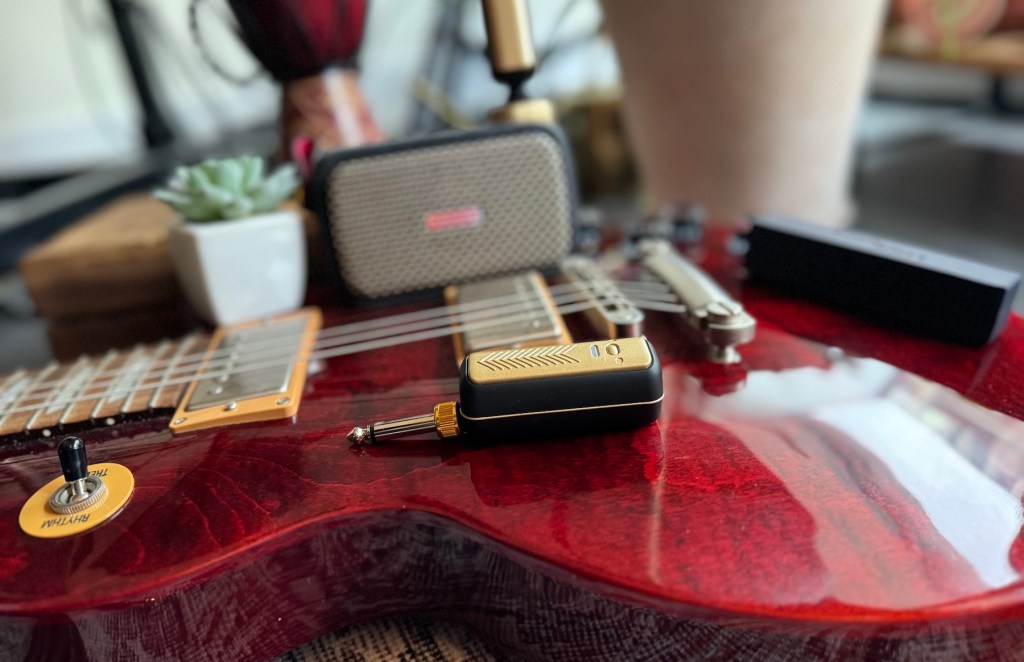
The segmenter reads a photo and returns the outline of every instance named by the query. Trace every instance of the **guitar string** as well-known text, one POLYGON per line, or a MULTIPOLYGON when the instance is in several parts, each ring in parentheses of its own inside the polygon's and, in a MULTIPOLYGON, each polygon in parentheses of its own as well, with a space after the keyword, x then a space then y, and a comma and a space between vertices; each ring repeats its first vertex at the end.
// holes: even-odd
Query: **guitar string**
MULTIPOLYGON (((522 294, 512 294, 462 304, 439 306, 409 313, 342 325, 321 330, 316 335, 317 341, 341 335, 347 336, 355 332, 378 328, 394 328, 396 324, 435 318, 451 319, 453 313, 480 311, 493 312, 495 302, 513 302, 518 306, 522 305, 522 294)), ((259 341, 250 341, 242 345, 230 345, 210 351, 206 349, 194 354, 171 357, 164 360, 152 361, 138 367, 140 372, 151 373, 156 370, 173 367, 175 371, 188 370, 206 363, 216 367, 216 361, 236 354, 243 346, 250 351, 259 346, 267 346, 280 350, 280 340, 294 337, 294 333, 264 334, 259 341)), ((634 297, 644 296, 671 302, 676 300, 676 295, 669 292, 666 284, 648 281, 624 282, 634 297), (645 289, 645 293, 638 292, 634 288, 645 289)), ((46 391, 44 398, 53 394, 64 384, 68 383, 71 372, 59 378, 34 384, 30 390, 19 396, 19 401, 27 398, 40 399, 41 391, 46 391)), ((563 292, 575 294, 593 292, 594 283, 586 283, 587 289, 573 283, 548 288, 554 295, 563 292)), ((89 374, 91 388, 107 384, 101 378, 109 377, 115 378, 124 374, 126 365, 104 373, 89 374)))
MULTIPOLYGON (((320 330, 316 335, 318 341, 339 336, 347 337, 354 333, 377 328, 393 329, 402 323, 430 319, 450 319, 452 313, 481 311, 484 315, 493 312, 496 308, 523 307, 522 294, 512 294, 468 303, 437 307, 358 322, 345 324, 320 330), (492 306, 497 302, 502 302, 503 306, 492 306)), ((259 347, 267 346, 278 351, 280 347, 280 340, 294 337, 294 332, 284 332, 266 335, 258 341, 220 348, 212 351, 206 350, 154 361, 140 367, 141 371, 150 373, 161 368, 173 367, 175 371, 191 369, 205 363, 216 366, 216 361, 226 357, 230 359, 243 348, 250 352, 259 347)), ((44 390, 47 396, 57 392, 69 375, 65 374, 62 378, 34 384, 30 390, 20 394, 19 401, 30 396, 37 399, 44 390)), ((661 283, 645 281, 626 283, 630 287, 639 286, 651 290, 650 295, 669 303, 676 300, 675 295, 667 291, 667 286, 661 283)), ((102 378, 117 378, 125 372, 125 365, 115 369, 90 375, 90 387, 98 387, 106 385, 102 378)), ((584 289, 574 283, 549 287, 551 294, 565 293, 586 296, 593 289, 584 289)), ((606 300, 599 291, 596 295, 600 301, 606 300)), ((587 282, 585 287, 592 288, 593 283, 587 282)), ((532 306, 536 302, 525 302, 532 306)))
MULTIPOLYGON (((130 396, 140 391, 186 383, 201 379, 205 380, 238 373, 269 368, 300 361, 328 358, 448 335, 521 321, 529 318, 522 315, 511 315, 482 321, 451 325, 449 321, 416 331, 357 342, 347 339, 343 342, 334 344, 314 344, 312 353, 306 355, 296 354, 290 348, 287 353, 275 352, 265 357, 263 362, 240 366, 227 364, 217 365, 210 371, 211 363, 198 363, 204 369, 202 373, 191 372, 180 377, 149 382, 143 382, 101 392, 48 402, 45 407, 48 411, 82 402, 107 401, 121 395, 130 396)), ((582 301, 571 302, 555 307, 560 313, 567 314, 595 307, 589 297, 582 301)), ((634 302, 640 307, 674 313, 684 312, 686 307, 660 302, 634 302)), ((43 396, 33 396, 38 401, 32 404, 24 404, 0 413, 4 416, 38 410, 46 401, 43 396)), ((112 380, 107 383, 91 382, 86 388, 95 389, 114 384, 112 380)), ((173 372, 183 370, 185 366, 176 366, 173 372)), ((27 392, 17 399, 26 400, 27 392)))
MULTIPOLYGON (((139 391, 162 387, 192 380, 196 376, 191 365, 183 362, 159 377, 157 382, 125 380, 125 366, 110 372, 117 376, 109 380, 98 380, 95 375, 90 375, 90 381, 70 398, 47 401, 58 388, 44 392, 42 388, 32 387, 17 397, 18 402, 25 403, 18 407, 4 412, 4 416, 18 412, 38 410, 45 404, 48 412, 65 405, 85 401, 98 402, 97 406, 124 394, 133 395, 139 391), (182 375, 174 381, 167 378, 176 373, 182 375), (119 379, 124 385, 120 388, 112 388, 119 379)), ((271 351, 247 355, 246 359, 260 358, 264 360, 253 369, 284 364, 298 359, 293 356, 293 348, 288 348, 284 353, 278 348, 271 351)), ((211 361, 195 365, 204 369, 204 377, 212 378, 221 374, 232 374, 245 371, 231 361, 221 363, 211 361)), ((343 343, 314 343, 314 349, 329 349, 336 346, 351 345, 364 339, 372 341, 378 338, 365 332, 344 337, 343 343)), ((406 343, 416 339, 410 332, 429 329, 432 325, 420 323, 391 328, 392 336, 399 330, 407 332, 402 338, 407 338, 406 343)), ((504 324, 526 319, 526 316, 506 316, 482 323, 463 325, 469 328, 504 324)), ((643 305, 680 313, 680 306, 667 307, 658 301, 643 305)), ((454 321, 461 322, 475 322, 483 315, 458 315, 454 321)), ((153 370, 140 368, 136 373, 142 381, 153 370)), ((452 321, 450 317, 439 323, 445 328, 445 333, 453 333, 448 328, 452 321)), ((561 303, 571 303, 578 298, 567 299, 562 296, 561 303)), ((592 300, 586 304, 578 309, 590 308, 593 304, 592 300)), ((493 315, 494 308, 485 312, 493 315)), ((535 312, 544 308, 534 306, 535 312)))
MULTIPOLYGON (((390 328, 403 322, 434 318, 448 318, 453 313, 490 309, 495 303, 512 304, 521 304, 523 295, 517 293, 468 303, 436 307, 352 323, 348 323, 320 330, 315 337, 319 340, 374 328, 390 328)), ((230 346, 210 352, 206 350, 184 355, 153 361, 143 367, 145 373, 173 365, 176 371, 235 354, 239 346, 230 346)), ((650 291, 650 295, 667 302, 676 301, 675 295, 668 291, 667 285, 654 281, 620 281, 619 285, 625 285, 639 294, 637 289, 650 291)), ((580 287, 592 288, 597 281, 582 284, 570 283, 548 287, 551 294, 588 292, 593 290, 580 287)), ((244 344, 247 349, 264 345, 276 346, 280 340, 293 337, 295 333, 283 332, 277 335, 265 334, 261 340, 244 344)), ((49 389, 48 395, 56 390, 63 383, 67 375, 58 379, 33 384, 31 391, 21 394, 21 398, 49 389)), ((124 366, 116 369, 91 375, 93 382, 102 377, 122 375, 124 366)), ((261 330, 258 326, 252 330, 261 330)))
POLYGON ((630 294, 643 298, 646 297, 648 301, 660 301, 666 303, 677 303, 679 299, 677 295, 669 291, 660 292, 654 291, 646 291, 629 287, 624 287, 619 290, 626 296, 628 300, 631 300, 630 294))
MULTIPOLYGON (((489 299, 452 306, 443 306, 391 316, 384 318, 379 318, 343 325, 343 333, 368 328, 389 326, 396 322, 411 321, 429 317, 445 317, 451 312, 459 312, 484 308, 500 301, 520 301, 524 296, 518 293, 489 299)), ((565 293, 576 293, 590 290, 582 290, 580 286, 574 283, 561 284, 548 287, 549 293, 553 296, 565 293)), ((650 283, 660 294, 668 291, 668 285, 656 283, 650 283)), ((332 329, 325 329, 320 335, 329 335, 332 329)), ((333 330, 342 330, 341 325, 333 330)), ((585 283, 589 288, 593 283, 585 283)), ((675 295, 671 295, 674 301, 675 295)))
MULTIPOLYGON (((167 372, 193 374, 192 367, 203 367, 206 374, 222 374, 213 372, 223 367, 226 375, 239 371, 238 366, 229 361, 198 362, 194 364, 180 363, 167 372)), ((457 316, 454 321, 463 323, 486 322, 474 324, 481 329, 487 326, 506 324, 527 319, 529 315, 509 315, 489 320, 481 320, 484 313, 457 316)), ((267 351, 246 354, 246 360, 263 359, 262 366, 269 360, 282 359, 277 365, 291 361, 294 350, 293 346, 283 349, 279 346, 267 351)), ((41 389, 34 388, 19 395, 18 401, 26 403, 19 408, 38 407, 45 402, 47 397, 52 395, 53 389, 43 394, 41 389), (28 398, 29 393, 38 394, 28 398)), ((327 349, 364 340, 376 340, 377 336, 365 332, 346 336, 341 343, 331 343, 319 342, 314 344, 313 349, 327 349)), ((76 395, 80 401, 97 399, 99 390, 114 383, 117 379, 105 380, 97 380, 94 375, 85 388, 91 391, 88 395, 76 395)), ((453 320, 449 318, 435 321, 431 324, 406 325, 392 328, 391 335, 397 335, 398 331, 411 332, 428 329, 432 326, 448 328, 453 320)), ((160 384, 143 381, 113 392, 120 393, 126 390, 145 390, 160 384)), ((570 298, 562 297, 558 302, 564 304, 578 303, 581 299, 576 297, 570 298)), ((50 402, 50 408, 55 408, 66 400, 50 402)), ((532 304, 534 312, 544 310, 540 305, 532 304)), ((164 379, 160 379, 164 385, 171 383, 164 379)), ((122 377, 122 373, 114 371, 118 378, 122 377)), ((493 308, 485 313, 494 314, 493 308)), ((522 306, 515 306, 516 311, 520 310, 522 306)), ((138 372, 149 373, 149 369, 138 372)), ((657 301, 650 305, 659 305, 657 301)), ((14 413, 12 409, 6 413, 14 413)), ((674 309, 669 312, 679 312, 674 309)))
MULTIPOLYGON (((194 373, 160 381, 160 386, 169 386, 188 383, 192 381, 214 379, 223 375, 231 375, 254 370, 259 370, 302 361, 323 359, 450 335, 494 325, 510 323, 522 319, 515 317, 507 317, 478 323, 443 327, 356 343, 344 343, 317 350, 305 355, 297 354, 285 360, 274 359, 259 363, 236 367, 220 372, 210 372, 194 373)), ((140 391, 154 387, 157 383, 144 383, 118 389, 112 389, 101 396, 107 401, 121 395, 130 396, 140 391)), ((49 403, 46 410, 52 410, 81 402, 94 402, 101 398, 99 393, 76 397, 49 403)), ((559 307, 560 312, 567 314, 584 310, 593 306, 588 302, 578 304, 559 307)), ((40 404, 21 406, 2 412, 3 416, 37 410, 40 404)))

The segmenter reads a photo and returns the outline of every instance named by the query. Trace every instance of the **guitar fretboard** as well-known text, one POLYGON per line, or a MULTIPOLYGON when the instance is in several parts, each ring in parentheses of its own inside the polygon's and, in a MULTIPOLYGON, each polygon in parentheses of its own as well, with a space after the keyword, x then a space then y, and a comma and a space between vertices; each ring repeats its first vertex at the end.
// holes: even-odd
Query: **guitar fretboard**
POLYGON ((21 370, 0 379, 0 437, 22 432, 40 432, 44 434, 56 427, 93 420, 113 422, 119 415, 176 407, 188 383, 183 378, 195 373, 195 359, 205 351, 210 339, 206 334, 194 334, 181 339, 140 346, 124 351, 112 351, 98 357, 83 357, 71 363, 54 363, 37 370, 21 370))

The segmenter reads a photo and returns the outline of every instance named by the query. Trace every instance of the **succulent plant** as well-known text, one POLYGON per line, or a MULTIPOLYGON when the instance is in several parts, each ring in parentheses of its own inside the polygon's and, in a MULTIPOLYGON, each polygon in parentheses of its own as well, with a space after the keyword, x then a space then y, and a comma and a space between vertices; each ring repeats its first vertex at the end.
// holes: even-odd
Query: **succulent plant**
POLYGON ((235 158, 206 160, 194 166, 177 168, 165 188, 154 191, 156 197, 172 206, 190 222, 207 222, 242 218, 274 210, 280 203, 294 192, 299 183, 294 167, 290 164, 283 165, 268 176, 264 176, 265 165, 261 157, 243 156, 235 158))

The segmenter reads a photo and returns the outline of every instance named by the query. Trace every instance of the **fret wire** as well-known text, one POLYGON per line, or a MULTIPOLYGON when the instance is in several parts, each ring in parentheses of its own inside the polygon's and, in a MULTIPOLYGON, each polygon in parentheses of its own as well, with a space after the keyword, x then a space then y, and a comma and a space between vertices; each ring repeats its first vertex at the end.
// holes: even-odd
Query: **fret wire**
POLYGON ((144 345, 139 345, 136 349, 137 357, 133 359, 131 357, 126 361, 126 365, 133 373, 130 378, 132 387, 128 394, 121 401, 117 409, 118 414, 124 413, 135 393, 138 385, 144 377, 149 368, 149 366, 158 347, 150 348, 144 345))
POLYGON ((76 363, 82 366, 78 374, 75 375, 75 380, 70 382, 73 386, 73 390, 55 404, 51 404, 48 409, 58 408, 63 403, 68 403, 63 409, 58 417, 57 423, 59 424, 70 412, 73 407, 78 401, 78 396, 96 376, 98 365, 92 365, 92 360, 86 356, 81 356, 76 363))
MULTIPOLYGON (((80 422, 67 420, 76 405, 82 402, 87 402, 92 396, 86 396, 70 403, 57 422, 61 425, 71 422, 80 422)), ((106 365, 110 363, 119 353, 111 350, 100 360, 90 378, 94 378, 104 370, 106 365)), ((77 393, 82 394, 93 384, 84 384, 77 393)), ((83 421, 88 419, 79 419, 83 421)))
POLYGON ((149 404, 150 409, 154 408, 159 396, 164 388, 174 366, 187 349, 195 342, 198 334, 191 334, 182 339, 181 343, 173 356, 169 365, 163 372, 151 398, 149 404))
MULTIPOLYGON (((103 395, 97 402, 90 414, 90 419, 96 419, 104 404, 113 397, 113 390, 117 384, 125 382, 122 376, 121 379, 111 379, 103 395)), ((118 376, 122 375, 129 370, 133 359, 139 355, 141 347, 137 345, 131 352, 126 355, 124 362, 118 369, 118 376)), ((129 398, 132 391, 129 389, 129 398)))
MULTIPOLYGON (((390 337, 386 337, 357 343, 341 343, 337 345, 316 349, 311 353, 304 355, 297 355, 294 361, 306 361, 334 357, 434 338, 442 337, 456 333, 509 323, 524 319, 524 316, 509 316, 477 323, 448 326, 390 337)), ((232 371, 195 373, 167 380, 162 383, 161 388, 171 385, 188 383, 195 380, 212 378, 287 364, 293 362, 272 359, 267 362, 259 363, 232 371)), ((592 307, 590 301, 574 304, 559 306, 558 310, 565 314, 582 311, 592 307)), ((678 312, 676 309, 667 312, 678 312)), ((13 410, 7 413, 16 413, 13 410)))
MULTIPOLYGON (((196 373, 189 363, 179 363, 166 372, 160 396, 156 403, 158 407, 173 407, 178 404, 188 382, 192 380, 196 373)), ((206 336, 198 336, 190 340, 187 347, 188 352, 192 352, 201 347, 203 352, 209 351, 211 338, 206 336)), ((187 352, 185 356, 191 356, 187 352)))
MULTIPOLYGON (((139 382, 143 382, 152 369, 154 360, 168 350, 171 345, 171 341, 165 338, 152 348, 152 352, 148 354, 149 361, 145 367, 140 371, 139 382)), ((120 414, 131 413, 132 410, 130 406, 138 391, 138 382, 135 387, 126 397, 121 405, 120 414)))
POLYGON ((0 386, 0 395, 2 395, 3 391, 10 386, 16 381, 26 374, 26 369, 16 369, 16 371, 5 377, 3 382, 0 386))
MULTIPOLYGON (((69 367, 62 378, 56 384, 49 393, 57 394, 70 380, 85 357, 82 357, 69 367)), ((34 424, 41 414, 47 411, 45 404, 35 411, 30 419, 24 424, 23 429, 28 430, 33 429, 34 424)))
MULTIPOLYGON (((91 410, 88 416, 90 420, 95 419, 101 406, 109 396, 112 389, 118 380, 119 373, 115 373, 114 377, 109 380, 102 389, 102 393, 91 410)), ((111 357, 107 364, 112 363, 122 355, 118 353, 111 357)), ((123 365, 118 368, 119 370, 123 365)))
POLYGON ((25 411, 30 411, 34 408, 18 407, 18 403, 22 397, 30 392, 34 384, 56 370, 60 366, 55 362, 45 367, 34 376, 26 386, 24 391, 16 397, 11 408, 0 416, 0 429, 2 429, 6 421, 11 414, 18 413, 22 413, 25 411))
POLYGON ((2 403, 6 398, 5 394, 6 390, 14 385, 20 379, 27 374, 27 371, 23 369, 17 369, 15 372, 6 377, 0 387, 0 403, 2 403))

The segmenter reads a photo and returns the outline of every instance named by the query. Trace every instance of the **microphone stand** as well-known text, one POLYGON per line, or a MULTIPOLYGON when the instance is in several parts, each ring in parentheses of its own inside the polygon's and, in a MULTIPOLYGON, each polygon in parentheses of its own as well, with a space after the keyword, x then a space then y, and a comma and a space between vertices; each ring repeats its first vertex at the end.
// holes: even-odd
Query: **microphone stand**
POLYGON ((554 106, 546 99, 529 99, 522 89, 534 72, 537 63, 533 43, 526 0, 482 0, 488 43, 488 57, 491 63, 492 73, 495 79, 509 86, 510 90, 508 103, 489 112, 489 118, 494 122, 517 123, 555 123, 554 106))

